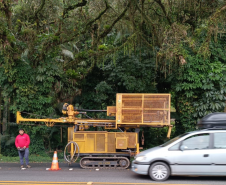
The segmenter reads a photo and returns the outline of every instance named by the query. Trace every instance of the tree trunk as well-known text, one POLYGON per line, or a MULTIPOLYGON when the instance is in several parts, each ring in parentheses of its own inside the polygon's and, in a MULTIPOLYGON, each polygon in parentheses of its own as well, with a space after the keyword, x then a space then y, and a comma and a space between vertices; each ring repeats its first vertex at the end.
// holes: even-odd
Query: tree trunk
POLYGON ((0 135, 2 132, 2 110, 1 112, 2 104, 2 91, 0 88, 0 135))
POLYGON ((3 132, 4 135, 7 129, 7 124, 8 110, 8 102, 7 98, 4 102, 3 111, 3 123, 2 121, 3 124, 2 126, 3 132))
POLYGON ((1 144, 2 130, 2 119, 1 112, 2 98, 2 91, 0 88, 0 155, 1 153, 1 144))
MULTIPOLYGON (((9 97, 7 108, 7 123, 10 123, 10 99, 9 97)), ((10 125, 10 124, 7 124, 7 128, 9 131, 10 125)))
POLYGON ((224 111, 226 114, 226 108, 225 106, 224 111))

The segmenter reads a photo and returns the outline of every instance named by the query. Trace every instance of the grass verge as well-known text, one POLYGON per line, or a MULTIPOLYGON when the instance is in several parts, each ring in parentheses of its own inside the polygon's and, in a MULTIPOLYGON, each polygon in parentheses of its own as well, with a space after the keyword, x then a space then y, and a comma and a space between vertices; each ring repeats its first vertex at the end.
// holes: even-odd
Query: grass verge
MULTIPOLYGON (((48 156, 40 156, 38 155, 33 154, 29 155, 29 162, 32 163, 49 163, 47 162, 51 163, 52 162, 52 158, 48 156)), ((19 163, 19 156, 15 157, 4 156, 0 154, 0 163, 19 163)), ((58 162, 67 162, 62 158, 58 158, 58 162)))

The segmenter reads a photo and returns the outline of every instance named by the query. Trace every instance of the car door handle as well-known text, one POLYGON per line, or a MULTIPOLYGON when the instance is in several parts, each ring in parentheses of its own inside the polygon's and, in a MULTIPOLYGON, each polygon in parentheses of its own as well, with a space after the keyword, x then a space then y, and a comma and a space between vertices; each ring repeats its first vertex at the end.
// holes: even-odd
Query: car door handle
POLYGON ((209 157, 209 154, 204 154, 203 157, 209 157))

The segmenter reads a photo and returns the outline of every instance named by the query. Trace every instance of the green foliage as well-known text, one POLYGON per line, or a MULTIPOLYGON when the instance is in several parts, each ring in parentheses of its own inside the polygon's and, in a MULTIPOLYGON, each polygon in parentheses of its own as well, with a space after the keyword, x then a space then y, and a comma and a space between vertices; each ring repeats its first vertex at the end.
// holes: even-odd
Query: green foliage
MULTIPOLYGON (((106 109, 106 106, 115 104, 115 93, 171 93, 173 103, 177 112, 176 129, 177 133, 195 129, 197 120, 210 112, 222 111, 225 106, 225 60, 226 37, 224 33, 225 25, 224 2, 219 0, 211 4, 206 0, 201 2, 197 0, 186 1, 180 0, 169 3, 165 1, 136 1, 132 0, 118 1, 102 1, 98 0, 88 1, 78 8, 76 1, 49 0, 45 1, 30 0, 29 3, 22 1, 9 2, 4 4, 5 0, 0 2, 0 16, 0 86, 3 103, 10 102, 10 111, 15 114, 18 110, 37 114, 42 116, 53 117, 62 116, 58 109, 63 102, 72 102, 84 108, 95 109, 106 109)), ((31 126, 25 126, 32 139, 31 152, 41 155, 45 155, 44 151, 58 148, 62 149, 67 139, 67 132, 64 128, 64 143, 60 143, 59 128, 51 128, 31 126)), ((16 155, 12 141, 17 134, 17 129, 10 127, 5 137, 5 141, 2 146, 5 152, 11 155, 16 155)), ((152 138, 153 143, 144 147, 149 147, 162 143, 165 130, 151 129, 144 134, 152 133, 155 139, 152 138)), ((92 113, 91 117, 104 117, 104 114, 92 113)))
POLYGON ((98 48, 100 50, 106 50, 107 48, 107 47, 104 43, 103 45, 99 45, 98 48))
MULTIPOLYGON (((7 134, 3 135, 0 134, 1 148, 1 154, 3 154, 3 155, 12 157, 14 156, 18 156, 18 152, 15 146, 15 139, 17 135, 18 131, 18 130, 17 126, 15 126, 11 125, 9 128, 8 126, 8 130, 7 134)), ((9 126, 9 122, 8 125, 9 126)))
MULTIPOLYGON (((164 143, 168 140, 166 136, 167 136, 168 128, 166 127, 162 128, 147 128, 143 129, 142 127, 140 134, 139 133, 140 140, 140 142, 142 138, 142 131, 144 131, 144 145, 141 144, 141 141, 140 143, 140 147, 143 147, 145 149, 151 148, 157 146, 158 146, 164 143)), ((172 139, 175 134, 175 127, 173 127, 171 135, 171 137, 172 139)))
POLYGON ((102 68, 106 79, 109 85, 110 83, 112 88, 116 92, 122 92, 135 93, 144 92, 142 93, 149 92, 155 92, 155 86, 154 82, 155 74, 155 65, 151 60, 148 55, 143 54, 143 55, 140 59, 139 56, 134 55, 130 56, 126 55, 126 56, 119 55, 114 64, 112 60, 102 68))
POLYGON ((80 104, 83 108, 98 109, 106 109, 106 106, 113 105, 115 104, 115 97, 116 93, 152 93, 156 92, 156 89, 154 81, 155 75, 155 64, 151 60, 149 55, 145 54, 141 56, 131 55, 132 56, 126 55, 124 56, 122 53, 117 56, 117 58, 115 62, 110 58, 106 60, 103 64, 98 67, 96 66, 91 73, 88 74, 81 87, 83 90, 81 96, 75 97, 75 102, 80 104))
POLYGON ((66 72, 66 73, 69 77, 73 79, 77 79, 80 75, 74 70, 72 69, 68 69, 66 72))
POLYGON ((180 115, 180 121, 183 127, 182 131, 187 131, 195 129, 195 126, 197 118, 201 118, 206 115, 210 113, 223 111, 223 110, 226 105, 226 96, 225 98, 226 90, 226 68, 225 64, 217 60, 217 58, 213 56, 216 61, 210 59, 206 59, 200 56, 188 56, 187 59, 187 64, 182 67, 179 71, 177 79, 177 83, 175 84, 177 100, 177 110, 180 115))
POLYGON ((15 146, 15 137, 7 135, 3 136, 0 136, 1 138, 1 154, 5 155, 3 156, 8 156, 12 157, 13 156, 17 156, 18 154, 18 152, 15 146))

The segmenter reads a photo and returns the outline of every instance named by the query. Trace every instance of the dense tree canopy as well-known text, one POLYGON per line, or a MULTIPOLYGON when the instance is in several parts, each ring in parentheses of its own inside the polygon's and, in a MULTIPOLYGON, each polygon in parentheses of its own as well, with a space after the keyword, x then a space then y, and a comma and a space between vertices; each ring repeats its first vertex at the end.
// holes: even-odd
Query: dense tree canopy
MULTIPOLYGON (((3 107, 0 115, 4 133, 9 132, 10 112, 14 115, 17 110, 34 113, 44 116, 59 116, 59 107, 65 102, 76 104, 84 108, 104 108, 115 103, 115 93, 120 92, 139 93, 172 93, 172 102, 177 111, 176 133, 194 129, 198 119, 211 112, 221 111, 225 108, 226 80, 225 66, 226 62, 226 42, 225 28, 226 18, 225 14, 226 4, 225 0, 96 0, 0 0, 0 89, 1 93, 0 102, 3 107)), ((40 134, 46 138, 51 138, 54 132, 59 132, 59 128, 54 131, 45 127, 37 129, 28 126, 29 133, 40 134)), ((49 141, 45 146, 58 147, 49 141)), ((40 147, 44 146, 41 141, 40 147)))

